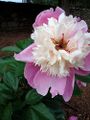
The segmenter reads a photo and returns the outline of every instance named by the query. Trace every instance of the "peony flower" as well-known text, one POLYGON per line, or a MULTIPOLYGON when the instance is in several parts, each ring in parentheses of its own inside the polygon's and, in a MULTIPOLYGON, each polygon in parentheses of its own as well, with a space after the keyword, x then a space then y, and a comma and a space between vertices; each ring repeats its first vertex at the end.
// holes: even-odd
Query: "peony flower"
POLYGON ((15 54, 14 56, 16 60, 27 62, 24 71, 24 75, 29 84, 32 88, 36 89, 38 93, 44 96, 48 93, 49 89, 53 97, 57 95, 62 95, 65 101, 69 101, 72 95, 74 87, 75 79, 75 74, 82 75, 86 75, 90 73, 90 33, 87 32, 88 28, 86 22, 83 20, 78 20, 78 18, 76 17, 71 16, 73 15, 66 16, 64 10, 60 9, 62 8, 56 7, 55 11, 51 8, 50 10, 46 10, 42 12, 37 16, 34 25, 33 23, 34 31, 31 35, 31 37, 34 41, 34 43, 18 54, 15 54))

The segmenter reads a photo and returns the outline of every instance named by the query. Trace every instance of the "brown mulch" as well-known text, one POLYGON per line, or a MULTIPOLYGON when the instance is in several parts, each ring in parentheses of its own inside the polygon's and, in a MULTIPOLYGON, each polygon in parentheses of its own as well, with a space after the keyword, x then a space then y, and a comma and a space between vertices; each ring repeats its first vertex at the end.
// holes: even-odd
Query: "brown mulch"
MULTIPOLYGON (((64 108, 66 112, 68 117, 71 115, 75 115, 78 116, 79 120, 90 120, 90 84, 88 85, 87 86, 87 87, 83 89, 83 93, 82 96, 78 97, 74 96, 76 97, 72 97, 72 98, 68 103, 67 102, 65 107, 64 105, 64 108)), ((4 32, 2 33, 1 31, 0 36, 0 48, 4 47, 5 46, 11 45, 13 44, 18 40, 24 39, 30 37, 30 32, 7 32, 9 33, 4 32)), ((0 56, 6 55, 5 53, 1 53, 0 51, 0 56)))
POLYGON ((88 84, 86 88, 83 88, 83 91, 82 96, 73 96, 71 100, 67 103, 66 104, 64 107, 65 112, 66 111, 68 118, 70 115, 74 115, 78 117, 78 120, 90 120, 90 84, 88 84))

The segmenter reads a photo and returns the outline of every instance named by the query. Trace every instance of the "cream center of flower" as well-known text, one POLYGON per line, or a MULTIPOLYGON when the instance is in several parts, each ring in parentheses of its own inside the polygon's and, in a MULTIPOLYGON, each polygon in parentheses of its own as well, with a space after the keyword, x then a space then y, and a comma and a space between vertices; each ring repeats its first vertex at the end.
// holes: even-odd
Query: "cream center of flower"
POLYGON ((61 40, 57 40, 53 38, 51 38, 52 41, 55 46, 55 48, 58 52, 58 50, 62 50, 69 51, 67 49, 67 45, 69 41, 65 41, 64 36, 64 34, 62 34, 62 39, 61 40))

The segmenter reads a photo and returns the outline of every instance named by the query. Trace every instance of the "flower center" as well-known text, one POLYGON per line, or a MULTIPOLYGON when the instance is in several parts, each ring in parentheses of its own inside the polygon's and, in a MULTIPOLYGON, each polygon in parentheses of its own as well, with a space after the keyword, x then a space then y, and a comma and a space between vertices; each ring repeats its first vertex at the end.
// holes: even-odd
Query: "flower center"
POLYGON ((57 40, 53 38, 51 39, 55 46, 55 48, 58 52, 58 50, 63 50, 63 49, 67 51, 66 49, 67 47, 68 42, 66 40, 65 42, 64 35, 63 33, 62 38, 62 39, 58 41, 57 40))

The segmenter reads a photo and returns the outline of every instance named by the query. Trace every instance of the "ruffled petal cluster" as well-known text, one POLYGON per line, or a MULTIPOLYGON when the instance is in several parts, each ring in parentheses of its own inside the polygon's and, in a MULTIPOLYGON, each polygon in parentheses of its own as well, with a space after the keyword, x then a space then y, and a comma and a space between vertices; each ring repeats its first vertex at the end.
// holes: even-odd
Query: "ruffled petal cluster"
POLYGON ((75 74, 82 75, 86 75, 90 73, 90 33, 87 32, 88 28, 86 22, 83 20, 78 20, 78 18, 76 17, 71 16, 73 15, 66 16, 64 10, 60 9, 62 8, 57 7, 54 12, 52 8, 50 10, 46 10, 42 12, 37 16, 34 25, 33 23, 34 31, 31 35, 31 37, 34 41, 34 43, 18 54, 15 54, 14 56, 16 60, 27 62, 24 71, 24 75, 27 80, 29 85, 33 88, 37 90, 38 93, 44 96, 48 93, 48 89, 49 90, 53 97, 57 95, 62 95, 65 101, 69 101, 72 95, 74 87, 75 79, 75 74))

